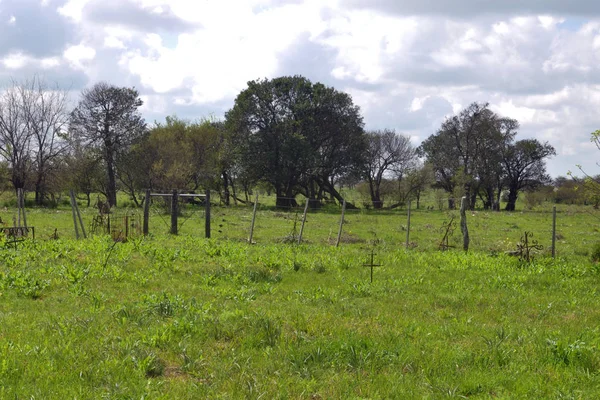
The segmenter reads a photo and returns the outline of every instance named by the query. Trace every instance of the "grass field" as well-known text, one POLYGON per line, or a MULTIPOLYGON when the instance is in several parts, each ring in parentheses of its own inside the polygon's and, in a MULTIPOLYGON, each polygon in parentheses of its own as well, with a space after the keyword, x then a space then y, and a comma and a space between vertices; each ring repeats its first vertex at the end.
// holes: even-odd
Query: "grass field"
MULTIPOLYGON (((0 398, 80 399, 163 398, 294 398, 317 399, 340 398, 511 398, 591 399, 600 397, 600 302, 597 293, 600 281, 600 266, 590 260, 592 249, 600 240, 600 219, 588 209, 559 206, 557 259, 548 258, 552 221, 550 211, 506 213, 469 212, 472 251, 438 251, 442 224, 454 215, 444 211, 412 211, 410 249, 404 249, 407 225, 405 209, 392 212, 348 211, 342 243, 338 248, 331 245, 337 236, 339 208, 310 213, 304 232, 305 243, 299 246, 288 242, 299 229, 296 212, 283 212, 264 207, 258 212, 253 245, 246 244, 251 216, 251 208, 214 208, 212 240, 203 239, 203 212, 187 213, 179 236, 170 236, 164 217, 153 211, 150 236, 116 244, 107 236, 98 235, 86 240, 74 240, 70 209, 30 210, 27 221, 36 227, 37 239, 14 246, 0 244, 0 398), (529 265, 503 253, 513 249, 526 229, 545 247, 529 265), (370 269, 363 266, 372 247, 377 255, 373 284, 369 280, 370 269), (48 239, 57 230, 59 240, 48 239)), ((460 228, 449 242, 460 248, 460 228)), ((11 221, 11 210, 0 211, 3 221, 11 221)), ((84 220, 91 222, 93 211, 83 209, 84 220)))

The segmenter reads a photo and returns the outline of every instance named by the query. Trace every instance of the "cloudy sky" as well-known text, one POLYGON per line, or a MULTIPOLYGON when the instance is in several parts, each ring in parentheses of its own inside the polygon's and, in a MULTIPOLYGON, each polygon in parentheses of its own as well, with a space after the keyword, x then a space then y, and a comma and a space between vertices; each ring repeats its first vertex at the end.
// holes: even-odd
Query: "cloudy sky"
POLYGON ((12 79, 22 80, 37 74, 72 91, 74 103, 81 89, 101 80, 123 86, 135 86, 144 97, 144 115, 152 122, 173 114, 186 118, 221 117, 249 80, 299 74, 350 93, 363 112, 367 129, 391 128, 411 136, 415 144, 434 133, 444 119, 475 101, 489 102, 497 113, 520 121, 520 138, 533 137, 554 144, 559 155, 547 164, 553 176, 564 175, 581 163, 589 173, 600 174, 600 151, 589 142, 590 132, 600 128, 600 2, 596 0, 133 0, 0 0, 0 87, 12 79))

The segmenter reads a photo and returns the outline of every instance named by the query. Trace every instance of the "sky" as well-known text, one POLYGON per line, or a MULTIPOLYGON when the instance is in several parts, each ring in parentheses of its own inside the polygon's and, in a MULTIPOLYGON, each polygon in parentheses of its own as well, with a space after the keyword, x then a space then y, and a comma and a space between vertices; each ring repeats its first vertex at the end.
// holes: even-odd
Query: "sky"
POLYGON ((600 151, 590 141, 590 133, 600 128, 600 1, 594 0, 184 0, 0 0, 0 89, 14 80, 21 81, 37 75, 70 91, 73 104, 77 102, 81 90, 100 81, 136 88, 144 101, 142 111, 148 122, 163 121, 168 114, 188 119, 221 118, 250 80, 298 74, 349 93, 362 111, 366 129, 393 129, 410 137, 415 146, 437 131, 444 119, 475 102, 488 102, 495 113, 520 121, 518 139, 535 138, 553 145, 559 154, 548 161, 548 172, 554 177, 576 171, 579 164, 590 174, 600 174, 600 151))

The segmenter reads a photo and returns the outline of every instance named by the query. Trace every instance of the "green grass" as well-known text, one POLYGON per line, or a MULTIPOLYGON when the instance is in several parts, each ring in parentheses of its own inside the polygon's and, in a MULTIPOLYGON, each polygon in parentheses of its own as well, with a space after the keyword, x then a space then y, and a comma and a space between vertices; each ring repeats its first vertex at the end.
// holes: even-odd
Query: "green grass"
MULTIPOLYGON (((0 398, 192 398, 485 398, 600 398, 600 302, 597 292, 600 281, 600 267, 591 259, 600 221, 578 208, 559 208, 558 259, 547 258, 551 217, 549 212, 502 214, 478 212, 468 215, 474 252, 438 251, 441 223, 449 218, 447 211, 413 211, 410 250, 404 249, 406 212, 348 212, 341 246, 337 249, 328 242, 337 236, 339 209, 310 213, 305 230, 306 243, 299 246, 283 243, 293 230, 295 214, 263 208, 259 211, 253 245, 246 244, 252 209, 213 209, 213 240, 203 239, 202 213, 190 214, 177 237, 164 234, 169 228, 156 213, 151 218, 151 236, 115 244, 105 235, 74 241, 70 209, 52 210, 32 210, 27 214, 31 225, 36 225, 37 240, 0 248, 0 398), (524 230, 533 231, 545 248, 530 265, 503 254, 514 248, 524 230), (369 269, 362 266, 375 239, 377 259, 383 266, 375 268, 373 284, 369 283, 369 269), (47 239, 57 229, 60 240, 47 239)), ((83 208, 84 219, 89 223, 94 212, 83 208)), ((460 247, 459 228, 450 242, 460 247)), ((10 220, 9 211, 0 212, 4 221, 10 220)))

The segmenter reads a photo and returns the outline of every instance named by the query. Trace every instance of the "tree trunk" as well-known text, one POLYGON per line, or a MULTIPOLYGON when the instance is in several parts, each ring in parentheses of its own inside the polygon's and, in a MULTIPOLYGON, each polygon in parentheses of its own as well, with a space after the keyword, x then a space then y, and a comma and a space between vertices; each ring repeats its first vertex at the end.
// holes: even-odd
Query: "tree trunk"
POLYGON ((470 209, 471 211, 475 210, 475 208, 477 197, 477 193, 475 192, 470 195, 470 203, 469 201, 470 209))
MULTIPOLYGON (((334 188, 332 184, 327 181, 324 181, 322 185, 323 188, 334 198, 340 203, 338 204, 343 204, 344 200, 340 193, 334 188)), ((357 207, 351 203, 347 202, 346 205, 346 209, 357 209, 357 207)))
POLYGON ((383 203, 381 200, 380 190, 380 186, 377 182, 373 181, 370 179, 369 181, 370 193, 372 204, 374 209, 380 209, 383 207, 383 203))
POLYGON ((456 204, 455 199, 451 198, 449 198, 448 201, 448 207, 451 211, 452 210, 456 209, 456 204))
POLYGON ((224 205, 229 207, 230 203, 229 180, 229 179, 226 169, 222 172, 224 191, 224 205))
POLYGON ((116 188, 116 181, 114 161, 110 150, 107 150, 107 180, 108 178, 107 185, 107 200, 110 207, 117 207, 116 188))
POLYGON ((518 196, 518 189, 514 188, 515 187, 510 187, 509 190, 508 198, 508 202, 505 209, 507 211, 515 211, 516 207, 516 203, 518 196))
POLYGON ((45 195, 42 180, 40 176, 36 181, 35 188, 35 201, 36 205, 41 206, 43 205, 44 195, 45 195))

